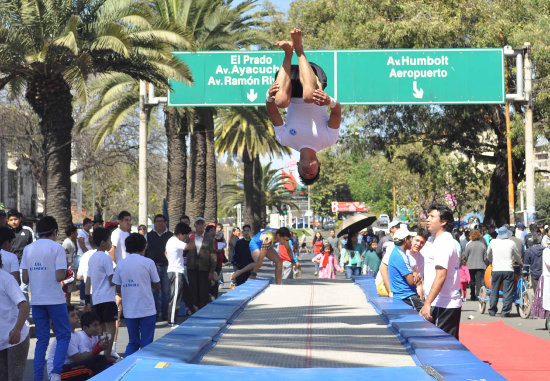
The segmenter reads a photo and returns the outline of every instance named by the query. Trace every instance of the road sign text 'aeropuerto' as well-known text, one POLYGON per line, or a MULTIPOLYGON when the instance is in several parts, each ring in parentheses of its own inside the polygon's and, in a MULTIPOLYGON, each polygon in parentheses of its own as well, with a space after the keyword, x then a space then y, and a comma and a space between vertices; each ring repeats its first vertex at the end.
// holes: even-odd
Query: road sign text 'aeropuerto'
MULTIPOLYGON (((327 93, 336 98, 343 104, 368 105, 415 104, 501 104, 505 102, 504 76, 504 54, 502 48, 488 49, 446 49, 306 51, 306 58, 323 68, 328 77, 327 93)), ((284 57, 283 51, 209 51, 196 53, 178 52, 174 54, 191 68, 195 84, 191 87, 176 81, 171 82, 173 90, 168 97, 169 106, 256 106, 265 104, 265 92, 271 85, 284 57)), ((298 64, 295 55, 292 64, 298 64)))

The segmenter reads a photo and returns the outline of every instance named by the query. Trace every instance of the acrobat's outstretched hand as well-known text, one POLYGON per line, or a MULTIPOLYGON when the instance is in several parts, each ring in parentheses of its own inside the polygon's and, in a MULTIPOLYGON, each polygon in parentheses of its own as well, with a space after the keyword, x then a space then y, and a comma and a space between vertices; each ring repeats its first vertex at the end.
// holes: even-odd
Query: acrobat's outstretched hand
POLYGON ((313 97, 314 103, 320 106, 326 106, 330 105, 331 101, 331 97, 325 92, 321 89, 315 89, 313 93, 313 97))
POLYGON ((280 87, 279 85, 275 80, 269 89, 268 88, 267 96, 267 100, 268 102, 272 102, 274 100, 276 93, 279 91, 280 87))

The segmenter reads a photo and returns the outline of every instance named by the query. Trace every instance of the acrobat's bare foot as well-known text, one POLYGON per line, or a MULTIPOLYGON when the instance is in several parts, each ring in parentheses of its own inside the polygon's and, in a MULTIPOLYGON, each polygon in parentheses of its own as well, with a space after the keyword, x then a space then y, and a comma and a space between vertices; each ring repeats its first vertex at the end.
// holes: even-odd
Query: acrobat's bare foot
POLYGON ((293 45, 291 41, 278 41, 275 45, 279 47, 283 50, 284 50, 285 54, 289 54, 292 55, 293 53, 293 45))
POLYGON ((300 29, 294 28, 291 32, 292 45, 294 46, 294 50, 295 50, 297 54, 299 54, 303 53, 302 32, 300 29))

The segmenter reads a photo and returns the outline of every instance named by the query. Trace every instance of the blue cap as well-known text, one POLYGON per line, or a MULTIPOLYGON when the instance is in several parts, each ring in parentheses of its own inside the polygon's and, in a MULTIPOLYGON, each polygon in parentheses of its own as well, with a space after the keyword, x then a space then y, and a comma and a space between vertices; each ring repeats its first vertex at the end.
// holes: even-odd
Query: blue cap
POLYGON ((518 222, 517 224, 516 222, 516 227, 525 227, 525 226, 522 222, 518 222))

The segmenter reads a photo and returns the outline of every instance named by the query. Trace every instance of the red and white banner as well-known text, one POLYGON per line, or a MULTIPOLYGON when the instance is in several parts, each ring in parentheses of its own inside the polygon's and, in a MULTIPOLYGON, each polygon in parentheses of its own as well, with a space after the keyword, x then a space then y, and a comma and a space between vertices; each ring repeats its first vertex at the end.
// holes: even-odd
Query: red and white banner
POLYGON ((368 212, 369 210, 368 206, 365 205, 364 202, 332 202, 332 212, 336 213, 337 212, 368 212))

